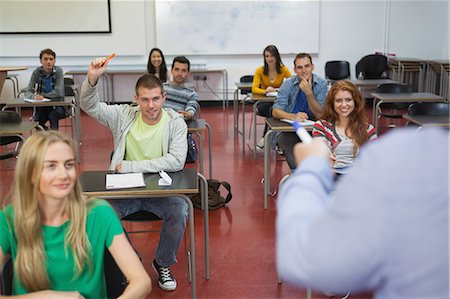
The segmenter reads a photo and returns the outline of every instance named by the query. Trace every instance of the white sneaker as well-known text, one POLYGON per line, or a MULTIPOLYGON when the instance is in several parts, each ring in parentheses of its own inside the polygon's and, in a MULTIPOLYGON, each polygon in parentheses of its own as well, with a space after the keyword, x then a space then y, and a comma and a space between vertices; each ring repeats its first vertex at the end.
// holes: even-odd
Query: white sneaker
POLYGON ((265 140, 264 137, 260 139, 256 146, 258 149, 263 149, 265 144, 265 140))

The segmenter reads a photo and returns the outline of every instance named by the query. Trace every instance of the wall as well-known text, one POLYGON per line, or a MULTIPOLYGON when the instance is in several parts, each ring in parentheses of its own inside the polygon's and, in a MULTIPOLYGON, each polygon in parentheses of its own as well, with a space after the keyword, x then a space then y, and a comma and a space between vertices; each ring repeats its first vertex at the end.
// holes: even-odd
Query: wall
MULTIPOLYGON (((400 57, 413 57, 427 59, 449 59, 448 36, 448 1, 320 1, 320 37, 319 54, 313 56, 317 74, 324 76, 323 66, 327 60, 344 59, 350 61, 353 78, 355 64, 364 55, 378 51, 393 53, 400 57)), ((20 72, 21 87, 26 85, 33 68, 39 65, 38 59, 27 54, 22 48, 27 47, 37 54, 44 47, 54 48, 58 54, 57 63, 66 70, 74 66, 86 66, 95 55, 107 55, 114 51, 119 55, 111 63, 116 64, 139 64, 146 65, 148 52, 156 43, 155 27, 153 22, 155 10, 153 1, 112 1, 112 35, 88 35, 59 37, 54 35, 32 36, 0 36, 0 65, 24 65, 30 67, 29 71, 20 72)), ((229 77, 229 98, 231 99, 235 83, 243 74, 252 74, 256 67, 262 64, 262 54, 244 55, 188 55, 193 64, 205 64, 209 68, 227 68, 229 77)), ((209 75, 206 83, 220 95, 223 81, 219 75, 209 75)), ((218 99, 201 82, 195 82, 202 100, 218 99)), ((294 54, 282 55, 283 62, 292 69, 294 54)), ((6 82, 1 97, 11 97, 10 83, 6 82)), ((302 50, 300 41, 293 41, 298 43, 298 52, 302 50)), ((174 56, 167 56, 166 60, 170 63, 174 56)), ((271 43, 269 36, 266 44, 271 43)), ((183 30, 181 27, 173 30, 183 30)))

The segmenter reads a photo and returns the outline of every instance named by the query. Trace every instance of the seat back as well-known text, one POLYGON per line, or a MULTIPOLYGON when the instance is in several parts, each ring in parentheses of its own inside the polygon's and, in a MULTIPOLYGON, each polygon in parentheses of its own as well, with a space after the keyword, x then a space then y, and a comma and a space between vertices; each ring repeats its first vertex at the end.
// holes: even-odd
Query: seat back
POLYGON ((360 59, 356 65, 356 78, 369 79, 382 79, 387 78, 388 65, 386 56, 377 54, 370 54, 372 55, 367 55, 360 59))
POLYGON ((408 110, 408 114, 411 115, 421 115, 442 116, 449 116, 449 103, 414 103, 409 106, 408 110))
POLYGON ((348 61, 327 61, 325 65, 325 75, 326 79, 335 80, 339 80, 346 79, 350 78, 350 65, 348 61))
POLYGON ((18 123, 22 122, 22 116, 17 113, 13 111, 0 111, 0 124, 5 124, 18 123))
POLYGON ((388 83, 386 84, 381 84, 377 87, 375 92, 380 93, 411 93, 412 91, 412 86, 408 85, 409 84, 393 83, 388 83))
POLYGON ((6 255, 5 258, 3 265, 1 265, 0 282, 0 295, 12 295, 12 291, 13 269, 13 264, 12 259, 10 255, 6 255))
MULTIPOLYGON (((241 83, 252 83, 253 81, 254 76, 252 75, 245 75, 241 77, 240 80, 241 83)), ((241 88, 240 90, 241 94, 246 95, 250 94, 251 92, 251 87, 249 88, 241 88)))

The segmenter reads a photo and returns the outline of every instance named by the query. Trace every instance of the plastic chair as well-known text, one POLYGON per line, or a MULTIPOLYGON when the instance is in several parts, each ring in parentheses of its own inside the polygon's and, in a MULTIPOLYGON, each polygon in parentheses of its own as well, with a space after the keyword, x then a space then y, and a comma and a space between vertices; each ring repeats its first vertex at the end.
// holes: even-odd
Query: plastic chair
MULTIPOLYGON (((19 152, 21 146, 24 140, 23 136, 19 134, 11 134, 13 135, 0 136, 0 146, 6 148, 6 151, 0 154, 0 160, 12 158, 17 156, 19 152), (16 144, 15 145, 13 150, 8 150, 7 147, 12 144, 16 144)), ((22 117, 17 113, 13 111, 0 111, 0 125, 15 123, 22 123, 22 117)))
POLYGON ((408 110, 408 114, 410 115, 414 115, 443 116, 449 116, 449 103, 414 103, 409 106, 408 110))
POLYGON ((349 79, 350 77, 350 65, 348 61, 327 61, 325 65, 325 77, 331 82, 333 82, 337 80, 349 79))
MULTIPOLYGON (((378 118, 384 117, 394 119, 402 119, 402 114, 401 110, 407 109, 411 103, 407 102, 408 103, 382 103, 379 108, 378 118), (390 113, 384 112, 387 110, 392 112, 390 113)), ((412 93, 412 88, 410 85, 398 83, 389 83, 387 84, 381 84, 376 88, 375 92, 380 93, 412 93)), ((392 122, 388 127, 396 127, 392 122)))
POLYGON ((388 70, 387 56, 376 54, 370 54, 372 55, 367 55, 361 58, 356 65, 355 70, 356 68, 356 78, 365 79, 384 79, 388 78, 387 74, 388 70))

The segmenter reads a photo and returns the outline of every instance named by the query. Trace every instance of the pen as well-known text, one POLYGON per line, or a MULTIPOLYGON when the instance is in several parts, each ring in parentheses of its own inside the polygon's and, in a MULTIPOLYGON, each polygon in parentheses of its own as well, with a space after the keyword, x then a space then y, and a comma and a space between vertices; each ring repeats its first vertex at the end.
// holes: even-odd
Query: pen
MULTIPOLYGON (((311 142, 312 141, 312 137, 311 136, 304 127, 304 126, 297 122, 298 121, 293 121, 292 124, 298 137, 300 138, 302 142, 306 144, 311 142)), ((328 151, 331 157, 333 155, 329 147, 327 146, 328 151)))
POLYGON ((108 57, 107 57, 103 63, 100 65, 102 66, 106 65, 104 64, 106 63, 111 60, 111 59, 115 57, 116 54, 114 53, 112 54, 108 57))

